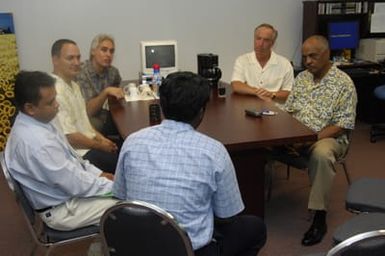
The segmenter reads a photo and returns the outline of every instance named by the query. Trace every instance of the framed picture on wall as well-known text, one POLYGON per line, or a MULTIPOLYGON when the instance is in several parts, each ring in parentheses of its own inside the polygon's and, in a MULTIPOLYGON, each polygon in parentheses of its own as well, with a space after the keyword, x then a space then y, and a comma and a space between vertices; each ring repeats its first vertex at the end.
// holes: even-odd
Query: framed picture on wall
POLYGON ((0 13, 0 34, 15 34, 14 25, 13 20, 12 13, 0 13))

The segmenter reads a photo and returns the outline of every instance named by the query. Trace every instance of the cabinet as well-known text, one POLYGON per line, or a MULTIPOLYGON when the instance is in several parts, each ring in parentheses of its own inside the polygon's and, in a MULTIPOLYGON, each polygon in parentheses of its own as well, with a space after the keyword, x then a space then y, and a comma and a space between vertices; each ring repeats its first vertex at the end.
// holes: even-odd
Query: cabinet
POLYGON ((385 37, 385 30, 384 26, 380 26, 379 31, 377 27, 378 23, 378 17, 381 17, 384 13, 385 0, 368 0, 364 1, 354 0, 341 1, 335 0, 325 0, 321 1, 303 1, 303 40, 314 34, 320 34, 325 36, 327 35, 328 23, 333 21, 351 21, 355 20, 359 22, 360 38, 377 37, 385 37), (377 15, 379 10, 379 15, 377 15))
POLYGON ((369 29, 369 15, 372 11, 373 7, 372 3, 368 1, 356 1, 353 0, 349 1, 303 1, 303 41, 311 35, 319 34, 327 36, 328 23, 332 21, 340 21, 355 20, 359 22, 360 30, 360 37, 364 37, 367 36, 369 29))

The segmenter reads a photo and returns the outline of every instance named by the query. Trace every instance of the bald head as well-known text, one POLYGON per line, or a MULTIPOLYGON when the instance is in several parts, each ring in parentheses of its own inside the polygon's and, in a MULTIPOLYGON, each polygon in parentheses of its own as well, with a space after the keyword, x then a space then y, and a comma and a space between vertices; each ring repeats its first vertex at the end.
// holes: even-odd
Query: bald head
POLYGON ((326 38, 322 36, 318 35, 314 35, 305 40, 303 44, 302 51, 303 63, 309 72, 313 74, 316 79, 321 79, 327 72, 331 66, 330 60, 330 52, 328 42, 326 38))
POLYGON ((307 38, 303 44, 303 46, 311 46, 316 48, 321 51, 329 50, 329 44, 327 40, 324 36, 318 35, 314 35, 308 38, 307 38))

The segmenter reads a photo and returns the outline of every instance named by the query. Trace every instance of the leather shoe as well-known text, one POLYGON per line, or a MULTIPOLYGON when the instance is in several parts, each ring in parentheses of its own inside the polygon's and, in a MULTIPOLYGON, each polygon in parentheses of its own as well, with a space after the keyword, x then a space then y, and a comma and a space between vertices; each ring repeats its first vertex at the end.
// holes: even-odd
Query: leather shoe
POLYGON ((318 243, 322 241, 323 238, 327 231, 327 227, 326 223, 322 224, 318 224, 318 225, 313 224, 305 234, 302 240, 302 245, 307 246, 311 246, 318 243))

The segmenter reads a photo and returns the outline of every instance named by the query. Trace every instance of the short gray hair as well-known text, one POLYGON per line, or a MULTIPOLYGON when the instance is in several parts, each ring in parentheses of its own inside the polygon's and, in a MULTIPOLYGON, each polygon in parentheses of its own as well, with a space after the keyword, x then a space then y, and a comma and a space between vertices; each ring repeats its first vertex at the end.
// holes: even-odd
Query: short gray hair
POLYGON ((278 36, 278 32, 271 24, 265 23, 263 23, 259 25, 255 28, 254 33, 260 28, 264 27, 265 28, 271 29, 273 32, 273 43, 275 42, 278 36))
POLYGON ((328 50, 329 48, 329 43, 325 36, 319 35, 313 35, 311 36, 304 41, 313 40, 314 40, 318 42, 320 47, 323 49, 321 50, 328 50))
POLYGON ((90 54, 89 58, 92 59, 92 51, 98 47, 102 42, 106 40, 110 41, 115 45, 114 39, 111 35, 105 34, 97 34, 93 39, 91 43, 90 50, 90 54))

